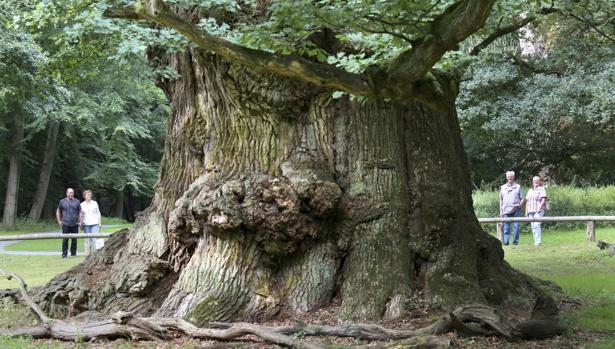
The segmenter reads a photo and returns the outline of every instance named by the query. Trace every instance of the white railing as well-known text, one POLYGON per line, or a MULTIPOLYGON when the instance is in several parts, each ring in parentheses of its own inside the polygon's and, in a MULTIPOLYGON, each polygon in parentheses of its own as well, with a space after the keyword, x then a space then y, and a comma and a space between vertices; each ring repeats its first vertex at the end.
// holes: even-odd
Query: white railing
POLYGON ((71 239, 94 238, 108 238, 113 234, 109 233, 93 233, 65 234, 59 233, 47 234, 40 234, 35 233, 31 234, 14 235, 4 236, 0 236, 0 241, 9 241, 32 240, 57 239, 71 239))
POLYGON ((577 221, 586 222, 587 228, 587 239, 591 241, 596 241, 595 222, 600 221, 615 221, 615 216, 549 216, 547 217, 502 217, 478 218, 479 223, 497 223, 497 236, 501 241, 502 235, 502 223, 515 222, 573 222, 577 221))

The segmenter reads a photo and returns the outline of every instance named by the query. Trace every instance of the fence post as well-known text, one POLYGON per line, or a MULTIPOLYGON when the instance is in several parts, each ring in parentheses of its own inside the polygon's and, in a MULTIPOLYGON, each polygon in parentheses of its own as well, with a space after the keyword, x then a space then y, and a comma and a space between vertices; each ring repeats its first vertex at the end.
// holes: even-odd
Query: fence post
POLYGON ((502 228, 503 224, 502 222, 498 222, 497 224, 496 222, 496 235, 498 240, 502 241, 503 236, 502 235, 502 228))
POLYGON ((596 241, 595 228, 595 222, 593 221, 587 221, 587 232, 586 230, 587 236, 587 240, 592 241, 596 241))

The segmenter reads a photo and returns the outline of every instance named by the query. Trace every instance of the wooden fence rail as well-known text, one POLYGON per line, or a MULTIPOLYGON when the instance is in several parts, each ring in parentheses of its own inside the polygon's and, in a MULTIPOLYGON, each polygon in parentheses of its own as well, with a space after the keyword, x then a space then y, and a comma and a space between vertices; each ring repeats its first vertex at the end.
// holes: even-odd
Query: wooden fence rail
POLYGON ((510 222, 573 222, 577 221, 586 222, 587 228, 586 232, 588 241, 596 241, 595 226, 595 222, 600 221, 615 221, 615 216, 552 216, 550 217, 503 217, 481 218, 478 219, 479 223, 497 223, 497 235, 498 239, 502 240, 502 224, 510 222))
MULTIPOLYGON (((479 223, 497 223, 498 238, 501 239, 502 231, 501 223, 512 222, 567 222, 582 221, 587 223, 587 239, 591 241, 596 241, 595 230, 595 222, 600 221, 615 221, 615 216, 551 216, 547 217, 502 217, 478 218, 479 223)), ((90 238, 108 238, 113 234, 109 233, 94 233, 64 234, 60 233, 48 234, 35 234, 28 234, 4 236, 0 236, 0 241, 36 240, 73 238, 77 239, 90 238)))
POLYGON ((34 234, 11 235, 9 236, 0 236, 0 241, 9 241, 32 240, 57 239, 63 239, 68 238, 72 239, 95 238, 108 238, 113 234, 107 233, 94 233, 64 234, 60 233, 46 234, 39 234, 34 233, 34 234))

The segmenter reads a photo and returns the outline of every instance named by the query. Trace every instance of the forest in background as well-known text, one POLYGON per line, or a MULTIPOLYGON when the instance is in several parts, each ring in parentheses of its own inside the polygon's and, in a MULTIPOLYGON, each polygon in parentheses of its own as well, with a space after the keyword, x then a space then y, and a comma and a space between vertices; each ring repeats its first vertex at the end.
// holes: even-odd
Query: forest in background
POLYGON ((4 209, 3 225, 14 225, 15 217, 27 217, 31 219, 51 218, 59 199, 65 196, 65 188, 75 188, 77 198, 81 198, 81 192, 86 189, 92 189, 104 215, 134 219, 135 213, 149 206, 157 176, 158 166, 164 148, 164 138, 169 107, 164 94, 154 84, 155 75, 142 51, 118 49, 116 44, 127 39, 118 35, 101 23, 94 38, 81 27, 68 22, 79 16, 88 21, 88 12, 77 6, 69 12, 55 12, 48 2, 32 1, 5 1, 0 6, 0 140, 0 204, 4 209))
MULTIPOLYGON (((92 189, 105 215, 122 217, 132 220, 135 213, 147 207, 151 198, 164 145, 166 122, 169 109, 165 96, 155 85, 156 78, 174 79, 177 75, 161 64, 153 68, 147 58, 148 49, 143 43, 148 34, 145 29, 127 24, 119 31, 118 24, 100 16, 101 9, 86 1, 75 1, 68 11, 59 12, 46 1, 4 1, 0 6, 0 205, 4 209, 4 224, 12 225, 16 217, 49 218, 67 186, 76 188, 78 198, 82 189, 92 189)), ((615 81, 615 46, 610 1, 592 1, 585 9, 569 13, 571 21, 544 20, 501 38, 469 60, 470 68, 462 82, 458 102, 459 119, 475 188, 492 189, 503 183, 505 170, 516 170, 521 181, 528 182, 533 175, 540 174, 548 184, 607 185, 615 183, 615 96, 612 92, 615 81)), ((181 50, 185 43, 167 31, 168 37, 157 36, 166 46, 181 50)), ((340 64, 353 64, 349 57, 340 57, 340 64)), ((212 31, 226 30, 209 22, 212 31)))

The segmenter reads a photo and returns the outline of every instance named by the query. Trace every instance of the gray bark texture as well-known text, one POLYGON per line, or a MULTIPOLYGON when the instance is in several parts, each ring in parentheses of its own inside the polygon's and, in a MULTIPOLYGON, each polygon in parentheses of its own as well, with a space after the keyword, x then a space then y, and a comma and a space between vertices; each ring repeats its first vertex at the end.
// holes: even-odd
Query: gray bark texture
POLYGON ((198 326, 213 321, 248 321, 312 311, 333 304, 340 304, 340 316, 347 319, 369 320, 403 316, 412 306, 412 295, 420 294, 443 306, 480 302, 498 305, 517 304, 529 307, 533 298, 542 294, 532 279, 512 269, 505 261, 499 241, 482 231, 473 212, 469 176, 454 105, 445 105, 445 111, 434 111, 417 102, 401 104, 374 99, 361 103, 344 98, 331 99, 331 91, 227 63, 217 56, 190 49, 183 53, 164 58, 181 76, 175 81, 160 81, 172 104, 165 150, 153 203, 140 217, 132 230, 118 233, 83 263, 57 277, 35 295, 38 303, 54 317, 74 315, 91 309, 107 314, 122 310, 143 316, 182 317, 198 326))

